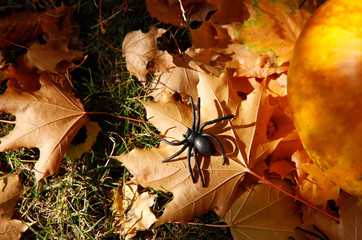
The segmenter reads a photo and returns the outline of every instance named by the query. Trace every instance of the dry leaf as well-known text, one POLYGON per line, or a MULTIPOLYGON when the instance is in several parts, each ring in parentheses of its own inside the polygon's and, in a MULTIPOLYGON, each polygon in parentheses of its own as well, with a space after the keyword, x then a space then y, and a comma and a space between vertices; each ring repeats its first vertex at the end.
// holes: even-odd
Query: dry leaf
POLYGON ((78 50, 69 49, 69 40, 65 37, 60 37, 56 39, 52 39, 45 44, 41 44, 35 43, 30 46, 27 53, 27 56, 31 65, 36 67, 42 71, 45 71, 55 73, 63 73, 70 69, 70 68, 74 66, 73 62, 82 58, 83 56, 83 52, 78 50))
POLYGON ((221 68, 216 67, 212 66, 210 59, 212 58, 212 54, 210 51, 190 48, 185 53, 179 54, 172 54, 174 66, 166 70, 166 69, 159 72, 155 72, 155 79, 152 83, 153 88, 151 94, 157 101, 161 97, 163 92, 166 91, 173 93, 177 92, 182 96, 186 98, 190 96, 197 100, 198 94, 197 89, 197 85, 199 81, 199 67, 204 71, 216 76, 220 76, 221 72, 221 68))
POLYGON ((26 91, 34 91, 39 89, 40 87, 39 78, 40 74, 36 72, 36 68, 29 66, 29 63, 27 58, 26 55, 23 55, 18 57, 15 63, 11 63, 11 64, 6 71, 4 77, 4 79, 8 79, 6 78, 13 79, 17 84, 17 85, 26 91))
POLYGON ((20 197, 24 192, 24 190, 19 178, 19 175, 14 174, 0 180, 0 239, 5 240, 11 240, 20 239, 22 233, 27 230, 28 226, 26 224, 19 220, 12 219, 14 209, 20 197))
MULTIPOLYGON (((352 196, 344 192, 342 192, 340 197, 337 203, 339 207, 339 222, 338 222, 316 211, 309 208, 305 208, 303 212, 303 225, 301 225, 302 228, 316 233, 317 232, 313 229, 313 225, 317 226, 318 228, 332 240, 357 240, 361 239, 362 235, 362 200, 352 196)), ((311 235, 305 235, 309 237, 311 235)))
MULTIPOLYGON (((239 240, 243 239, 250 240, 266 239, 271 240, 287 239, 290 237, 295 237, 292 239, 303 239, 295 231, 295 227, 301 224, 301 218, 299 214, 297 205, 293 199, 267 184, 259 184, 254 186, 240 196, 234 203, 230 209, 226 214, 224 219, 230 226, 231 232, 235 240, 239 240)), ((290 193, 292 187, 285 181, 279 181, 279 186, 290 193)))
MULTIPOLYGON (((193 18, 194 14, 189 12, 190 8, 191 9, 197 8, 197 3, 202 3, 206 0, 184 0, 180 1, 170 0, 147 0, 146 5, 147 9, 151 16, 157 19, 162 22, 171 24, 175 26, 184 26, 185 20, 183 14, 183 10, 185 16, 193 18)), ((200 14, 200 11, 195 10, 195 14, 200 14)))
POLYGON ((147 34, 144 33, 140 30, 128 33, 124 39, 122 46, 122 50, 124 55, 126 59, 127 68, 132 74, 138 78, 138 80, 144 83, 146 82, 146 77, 148 73, 158 72, 162 72, 174 67, 172 56, 165 51, 160 51, 157 47, 157 38, 167 31, 164 29, 159 29, 156 27, 152 27, 147 34))
MULTIPOLYGON (((163 160, 179 150, 179 148, 162 143, 159 148, 150 150, 134 149, 131 153, 116 157, 128 168, 142 186, 148 186, 161 191, 173 193, 174 199, 167 206, 157 225, 167 222, 179 221, 184 223, 196 215, 202 214, 210 210, 217 210, 222 215, 231 206, 238 183, 242 180, 246 169, 240 151, 235 145, 235 135, 232 124, 228 121, 224 121, 217 124, 206 127, 204 131, 215 135, 224 146, 227 157, 226 165, 222 165, 222 154, 208 157, 199 155, 199 159, 205 182, 206 187, 203 188, 193 160, 191 164, 197 181, 195 185, 191 179, 186 159, 187 151, 167 163, 162 163, 163 160)), ((173 99, 170 94, 165 94, 164 98, 158 102, 144 102, 147 112, 148 119, 171 141, 176 139, 180 140, 186 131, 186 127, 190 127, 192 119, 191 108, 173 99)), ((198 91, 201 98, 201 122, 227 115, 236 110, 238 106, 235 101, 237 96, 229 91, 227 74, 223 74, 218 80, 207 75, 201 76, 198 91)))
POLYGON ((0 19, 0 47, 5 47, 14 43, 18 44, 25 43, 32 41, 37 35, 42 34, 43 30, 41 26, 42 17, 43 13, 37 12, 22 12, 5 17, 0 19))
POLYGON ((264 0, 260 1, 250 0, 245 1, 250 16, 248 20, 244 22, 236 22, 231 24, 226 27, 233 41, 238 41, 242 43, 251 51, 257 53, 263 52, 274 55, 274 65, 277 67, 290 60, 294 45, 305 23, 311 14, 304 9, 298 9, 299 1, 295 0, 289 1, 274 1, 264 0))
POLYGON ((40 152, 40 157, 35 166, 35 174, 37 181, 51 173, 56 173, 58 170, 65 152, 70 143, 79 130, 88 120, 85 114, 83 106, 79 99, 75 98, 74 94, 65 91, 52 81, 48 74, 42 73, 40 77, 41 88, 37 91, 27 92, 10 85, 4 95, 0 95, 0 110, 4 112, 11 113, 16 116, 16 124, 14 129, 6 136, 1 138, 0 151, 17 150, 23 147, 33 148, 34 147, 39 148, 40 152))
POLYGON ((117 226, 122 236, 126 239, 130 239, 136 235, 137 231, 141 231, 146 230, 150 228, 152 224, 156 222, 156 218, 154 214, 150 211, 150 207, 154 204, 154 200, 158 196, 154 194, 150 194, 147 192, 139 193, 137 184, 131 183, 124 185, 122 192, 118 192, 115 198, 115 207, 118 211, 120 215, 118 216, 116 215, 117 226))
POLYGON ((250 51, 246 46, 239 43, 233 43, 229 45, 228 44, 227 48, 215 50, 220 53, 232 57, 231 61, 227 62, 226 66, 236 70, 235 76, 242 77, 251 77, 264 78, 272 74, 285 72, 288 68, 284 66, 276 66, 276 57, 270 52, 262 52, 258 53, 250 51))
POLYGON ((321 169, 311 162, 312 163, 306 163, 301 166, 304 172, 308 173, 308 176, 300 182, 300 187, 298 190, 298 192, 303 199, 307 199, 311 203, 318 206, 326 206, 328 200, 337 200, 339 197, 340 188, 335 184, 331 180, 325 176, 321 169))

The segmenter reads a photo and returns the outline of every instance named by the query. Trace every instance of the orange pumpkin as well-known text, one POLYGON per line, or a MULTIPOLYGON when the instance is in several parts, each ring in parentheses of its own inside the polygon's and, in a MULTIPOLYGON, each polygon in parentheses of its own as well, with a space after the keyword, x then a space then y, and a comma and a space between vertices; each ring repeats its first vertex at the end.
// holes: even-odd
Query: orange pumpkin
POLYGON ((321 168, 325 175, 344 190, 358 197, 362 197, 362 0, 327 0, 312 16, 308 21, 297 41, 291 61, 288 74, 288 99, 294 122, 304 147, 317 166, 321 168))

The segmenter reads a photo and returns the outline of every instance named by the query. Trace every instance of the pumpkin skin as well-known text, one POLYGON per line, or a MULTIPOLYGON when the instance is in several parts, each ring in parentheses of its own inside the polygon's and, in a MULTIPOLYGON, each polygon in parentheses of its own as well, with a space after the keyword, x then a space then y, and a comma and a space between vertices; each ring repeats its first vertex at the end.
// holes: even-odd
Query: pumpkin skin
POLYGON ((317 166, 324 172, 327 177, 344 190, 358 197, 362 197, 362 0, 328 0, 311 16, 297 40, 288 71, 288 83, 287 87, 289 104, 294 122, 304 147, 317 166))

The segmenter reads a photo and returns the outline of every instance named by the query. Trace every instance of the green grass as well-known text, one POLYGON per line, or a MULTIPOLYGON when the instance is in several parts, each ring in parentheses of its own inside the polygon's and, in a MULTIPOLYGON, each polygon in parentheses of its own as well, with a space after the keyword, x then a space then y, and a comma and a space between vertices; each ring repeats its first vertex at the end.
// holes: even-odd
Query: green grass
MULTIPOLYGON (((75 161, 65 157, 57 175, 45 178, 37 184, 31 171, 39 155, 38 149, 23 149, 17 152, 10 151, 0 154, 1 172, 6 173, 20 173, 26 192, 17 205, 15 217, 24 221, 33 223, 21 239, 120 239, 117 231, 112 225, 115 215, 112 207, 114 194, 120 182, 130 178, 130 173, 117 161, 111 158, 110 154, 119 155, 129 152, 134 148, 152 148, 157 146, 157 129, 147 124, 105 115, 89 115, 90 121, 97 121, 102 130, 93 149, 75 161)), ((96 5, 100 1, 78 0, 63 1, 67 6, 74 6, 74 19, 80 31, 80 38, 83 43, 83 50, 88 57, 83 65, 71 73, 76 95, 84 104, 86 111, 93 112, 103 112, 135 119, 146 120, 146 111, 138 99, 151 100, 147 96, 149 90, 131 76, 127 69, 121 52, 114 49, 121 49, 123 39, 128 32, 140 29, 146 33, 153 24, 170 30, 160 41, 160 47, 169 51, 177 53, 177 44, 183 51, 189 46, 188 31, 159 23, 148 15, 144 1, 128 1, 129 8, 127 12, 124 11, 125 6, 123 1, 102 0, 102 15, 106 32, 102 34, 99 27, 99 10, 96 5), (178 40, 176 44, 170 33, 178 40)), ((138 233, 135 239, 146 239, 150 238, 163 239, 232 239, 227 228, 206 227, 201 224, 219 224, 219 218, 215 213, 211 212, 203 216, 196 217, 193 221, 202 225, 193 225, 165 224, 152 231, 138 233)), ((0 15, 9 15, 16 12, 42 10, 43 6, 50 7, 55 6, 57 1, 41 1, 35 4, 28 0, 18 1, 13 0, 0 5, 0 15)), ((159 195, 153 209, 157 215, 161 214, 167 202, 171 200, 172 196, 149 189, 148 190, 159 195)), ((6 135, 14 126, 10 124, 2 124, 2 136, 6 135)), ((20 51, 13 47, 8 47, 10 53, 16 55, 20 51)), ((9 116, 1 115, 8 120, 9 116)))

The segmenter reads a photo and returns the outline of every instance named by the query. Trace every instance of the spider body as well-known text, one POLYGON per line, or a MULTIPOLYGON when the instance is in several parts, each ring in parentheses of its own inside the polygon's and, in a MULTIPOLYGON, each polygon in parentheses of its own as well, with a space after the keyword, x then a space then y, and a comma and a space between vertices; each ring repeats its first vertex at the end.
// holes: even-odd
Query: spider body
POLYGON ((217 152, 213 143, 210 139, 214 140, 219 146, 221 150, 223 157, 223 165, 225 164, 226 158, 225 151, 220 141, 216 137, 211 134, 207 133, 202 133, 203 128, 208 125, 216 123, 224 120, 233 118, 235 115, 229 115, 212 120, 204 123, 200 126, 200 98, 198 98, 197 118, 196 119, 195 109, 192 97, 190 97, 193 117, 192 122, 192 128, 187 128, 187 132, 183 136, 185 139, 179 142, 170 142, 164 139, 159 139, 170 145, 177 146, 184 145, 180 150, 171 156, 161 162, 166 162, 174 158, 179 155, 188 148, 188 152, 187 156, 188 166, 193 183, 196 183, 195 178, 191 166, 191 155, 193 151, 193 154, 203 187, 205 187, 205 185, 203 177, 198 159, 197 152, 199 152, 206 156, 214 155, 217 152))

